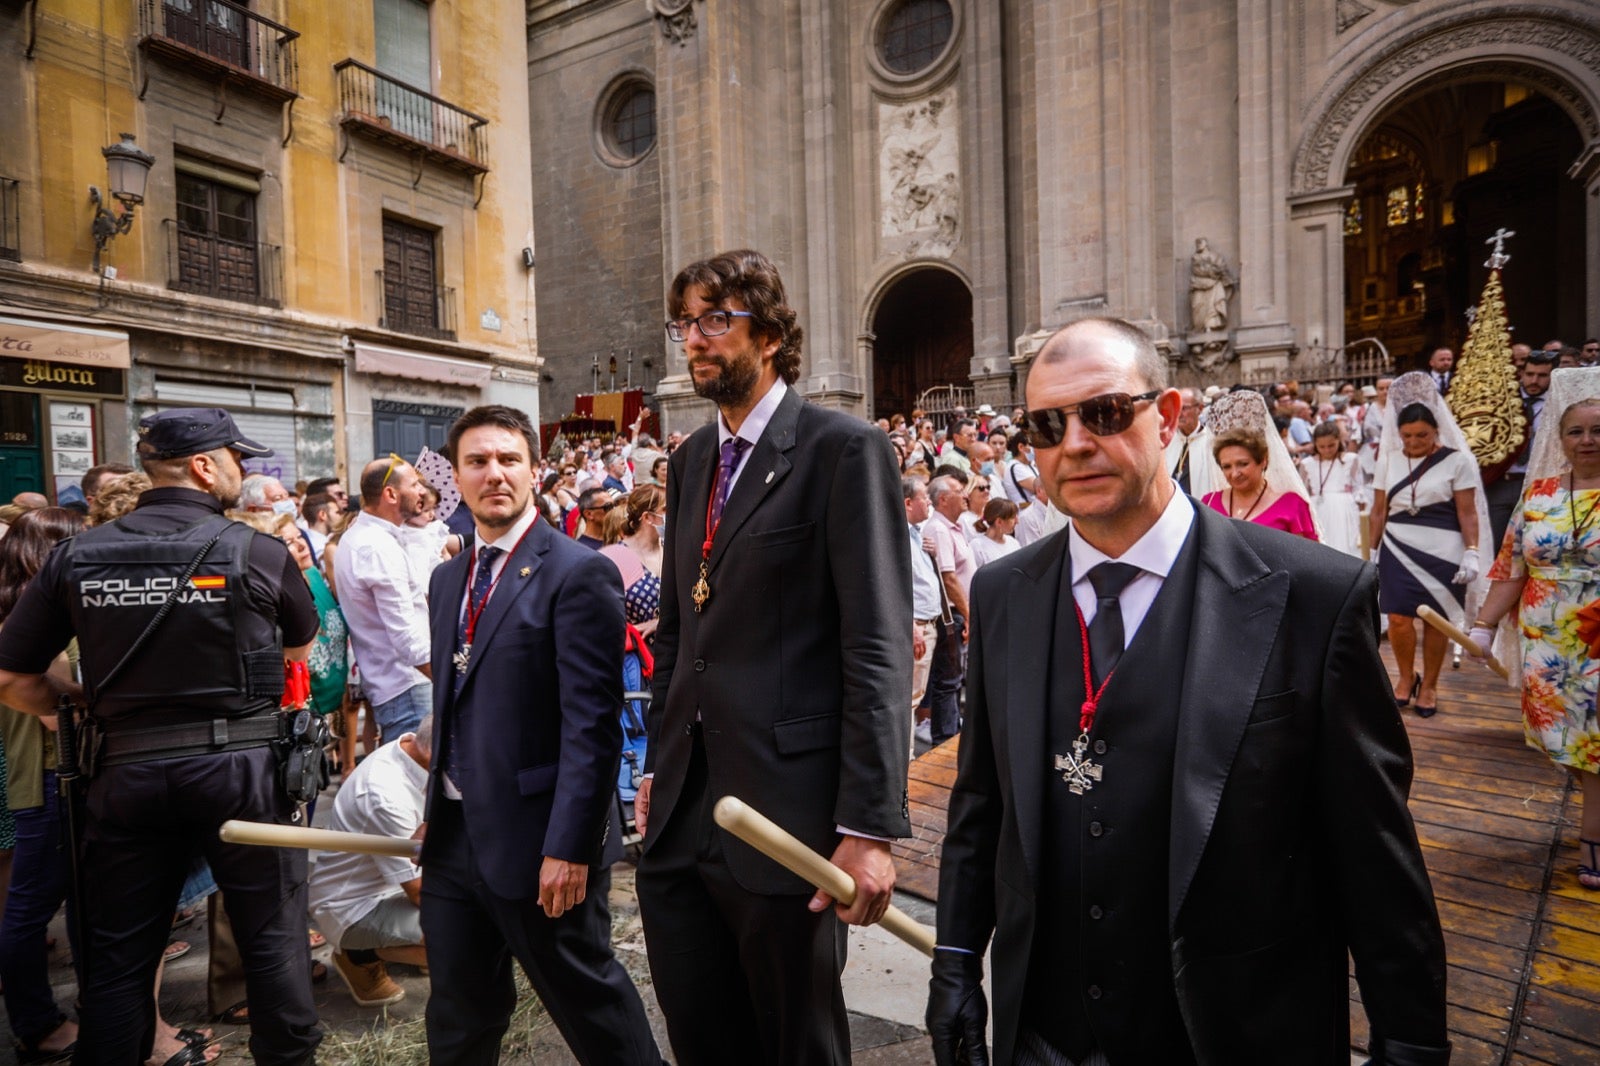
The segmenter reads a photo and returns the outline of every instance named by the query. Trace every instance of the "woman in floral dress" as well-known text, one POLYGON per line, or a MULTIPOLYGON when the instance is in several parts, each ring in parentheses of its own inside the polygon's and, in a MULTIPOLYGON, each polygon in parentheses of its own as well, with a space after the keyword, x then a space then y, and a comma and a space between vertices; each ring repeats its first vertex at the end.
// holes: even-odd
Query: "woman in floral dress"
POLYGON ((1473 627, 1473 641, 1485 648, 1494 640, 1494 627, 1513 612, 1521 640, 1522 709, 1527 742, 1573 774, 1581 785, 1583 801, 1578 878, 1584 888, 1600 891, 1600 727, 1596 720, 1596 697, 1600 687, 1600 373, 1558 370, 1555 376, 1586 374, 1594 392, 1557 407, 1552 383, 1519 512, 1513 516, 1499 554, 1489 574, 1493 583, 1473 627), (1558 442, 1560 461, 1537 462, 1540 440, 1549 455, 1558 442))

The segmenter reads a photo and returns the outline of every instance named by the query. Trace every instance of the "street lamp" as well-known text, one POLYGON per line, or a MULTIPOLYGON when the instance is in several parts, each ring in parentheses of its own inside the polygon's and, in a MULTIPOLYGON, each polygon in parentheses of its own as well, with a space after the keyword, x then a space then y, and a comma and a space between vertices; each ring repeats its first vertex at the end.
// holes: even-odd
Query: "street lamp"
POLYGON ((134 134, 124 132, 120 143, 102 148, 102 154, 107 161, 108 185, 111 197, 123 203, 123 211, 117 215, 106 207, 100 189, 96 186, 90 186, 90 198, 95 207, 92 230, 95 245, 93 268, 97 275, 101 275, 101 254, 112 238, 128 233, 134 220, 134 207, 143 203, 148 174, 156 158, 134 144, 134 134))

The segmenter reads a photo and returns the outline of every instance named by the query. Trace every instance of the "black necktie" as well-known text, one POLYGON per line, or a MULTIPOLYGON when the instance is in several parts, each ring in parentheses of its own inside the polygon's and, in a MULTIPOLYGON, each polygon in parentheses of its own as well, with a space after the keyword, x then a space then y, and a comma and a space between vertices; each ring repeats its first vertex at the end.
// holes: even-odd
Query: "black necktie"
POLYGON ((1124 649, 1125 638, 1119 594, 1141 571, 1138 567, 1120 563, 1106 562, 1091 568, 1087 575, 1095 591, 1097 599, 1097 611, 1088 628, 1092 669, 1094 674, 1093 687, 1097 691, 1105 678, 1115 667, 1124 649))

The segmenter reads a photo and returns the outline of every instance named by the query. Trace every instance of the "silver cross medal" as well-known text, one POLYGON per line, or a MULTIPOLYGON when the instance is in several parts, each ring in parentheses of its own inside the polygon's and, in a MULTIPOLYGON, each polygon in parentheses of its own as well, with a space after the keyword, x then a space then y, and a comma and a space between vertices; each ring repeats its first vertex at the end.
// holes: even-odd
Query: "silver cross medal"
POLYGON ((1093 789, 1094 784, 1102 779, 1103 768, 1095 764, 1087 757, 1088 737, 1086 733, 1081 735, 1075 740, 1070 755, 1054 755, 1054 769, 1062 772, 1062 778, 1073 794, 1081 795, 1093 789))
POLYGON ((462 674, 467 670, 470 660, 471 644, 464 644, 452 657, 457 674, 462 674))

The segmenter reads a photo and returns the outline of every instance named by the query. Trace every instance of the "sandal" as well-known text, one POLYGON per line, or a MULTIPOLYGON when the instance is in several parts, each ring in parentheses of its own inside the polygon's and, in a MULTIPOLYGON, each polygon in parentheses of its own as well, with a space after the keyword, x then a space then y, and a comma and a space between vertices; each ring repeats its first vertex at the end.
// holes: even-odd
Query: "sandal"
POLYGON ((237 1003, 216 1014, 214 1020, 223 1024, 236 1025, 249 1025, 249 1013, 248 1000, 242 1000, 237 1003))
POLYGON ((172 962, 187 955, 191 950, 191 943, 181 940, 169 942, 162 954, 162 961, 168 963, 172 962))
POLYGON ((188 1045, 204 1047, 213 1042, 213 1034, 190 1028, 178 1028, 175 1034, 176 1039, 188 1045))
POLYGON ((189 1043, 183 1043, 178 1051, 164 1062, 163 1066, 205 1066, 209 1061, 206 1054, 206 1048, 204 1044, 197 1045, 189 1043))
POLYGON ((1579 838, 1580 848, 1585 849, 1587 862, 1579 864, 1577 871, 1579 883, 1583 888, 1591 890, 1600 890, 1600 842, 1579 838))

